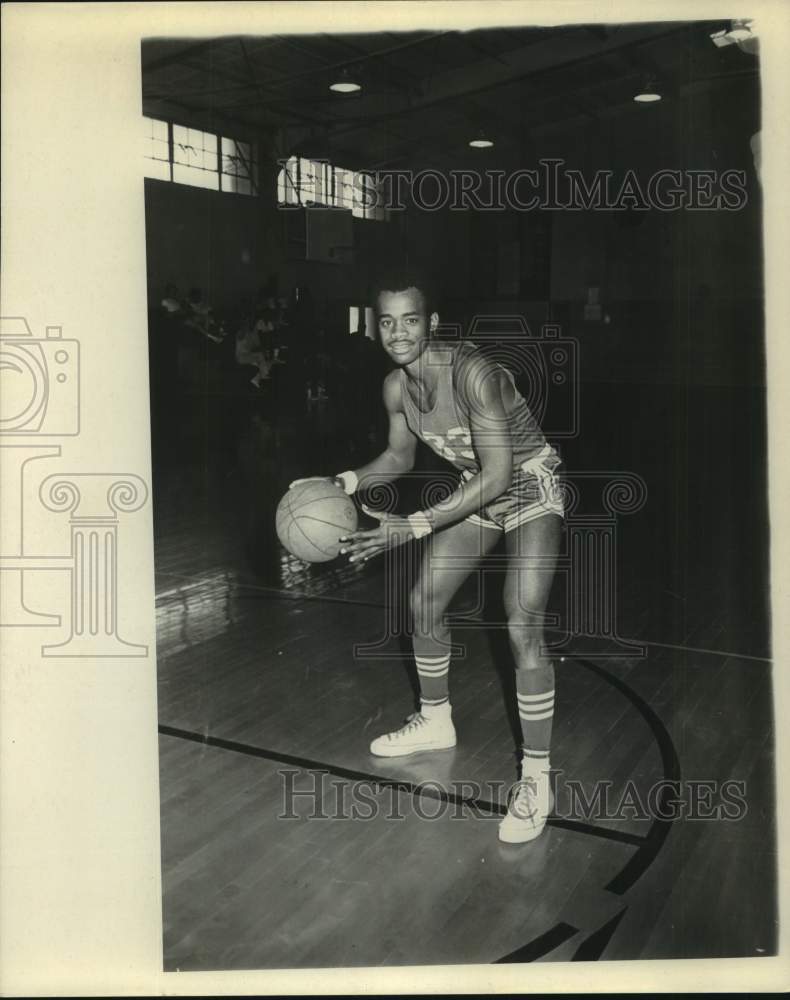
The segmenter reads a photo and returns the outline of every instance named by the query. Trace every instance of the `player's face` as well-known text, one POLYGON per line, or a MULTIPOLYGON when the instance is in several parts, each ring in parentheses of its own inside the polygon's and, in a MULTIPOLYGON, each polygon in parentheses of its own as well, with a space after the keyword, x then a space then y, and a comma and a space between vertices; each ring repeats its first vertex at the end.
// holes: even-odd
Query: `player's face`
POLYGON ((399 292, 381 291, 378 298, 378 327, 383 347, 394 361, 400 365, 406 365, 416 360, 428 346, 430 335, 438 323, 438 316, 435 312, 428 316, 424 297, 421 291, 413 287, 399 292))

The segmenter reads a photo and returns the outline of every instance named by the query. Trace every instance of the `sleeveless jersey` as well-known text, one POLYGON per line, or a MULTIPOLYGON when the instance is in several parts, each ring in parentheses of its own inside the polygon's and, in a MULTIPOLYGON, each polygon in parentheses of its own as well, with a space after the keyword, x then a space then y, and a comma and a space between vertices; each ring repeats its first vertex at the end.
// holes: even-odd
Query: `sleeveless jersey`
MULTIPOLYGON (((477 474, 480 470, 480 464, 472 446, 472 435, 466 410, 459 397, 455 379, 455 364, 460 352, 467 356, 478 349, 472 344, 468 342, 446 351, 446 362, 438 365, 439 375, 434 407, 428 412, 421 411, 409 394, 405 369, 400 369, 401 392, 406 422, 412 432, 435 452, 463 472, 477 474)), ((507 423, 512 451, 512 460, 514 474, 528 460, 541 453, 546 454, 547 448, 546 440, 527 404, 516 388, 512 373, 498 365, 512 386, 513 399, 506 405, 507 423)))

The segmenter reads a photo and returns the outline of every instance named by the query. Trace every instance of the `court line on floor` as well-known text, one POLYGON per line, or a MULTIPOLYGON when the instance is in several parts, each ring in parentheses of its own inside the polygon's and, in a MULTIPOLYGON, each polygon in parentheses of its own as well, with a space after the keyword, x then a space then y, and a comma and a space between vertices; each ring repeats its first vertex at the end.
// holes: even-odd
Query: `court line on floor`
POLYGON ((551 928, 525 945, 502 957, 493 961, 493 964, 532 963, 555 949, 578 933, 578 928, 565 922, 559 922, 551 928))
MULTIPOLYGON (((597 664, 582 658, 575 658, 579 664, 602 677, 620 691, 634 706, 649 726, 658 745, 665 780, 679 782, 681 778, 680 763, 669 733, 661 720, 646 701, 633 691, 630 686, 597 664)), ((615 877, 607 883, 604 889, 616 895, 624 896, 654 861, 671 829, 674 819, 663 820, 656 817, 647 835, 629 860, 615 877)), ((500 959, 495 960, 494 964, 532 962, 548 954, 571 936, 574 928, 567 923, 561 923, 500 959)), ((628 907, 626 906, 614 917, 582 941, 574 954, 572 961, 596 961, 600 959, 619 925, 628 907)))
MULTIPOLYGON (((322 763, 237 742, 160 724, 158 731, 162 734, 281 763, 288 763, 305 770, 317 770, 347 779, 370 781, 376 788, 389 787, 412 794, 474 807, 500 816, 506 811, 504 806, 454 794, 404 781, 322 763)), ((548 821, 549 825, 628 844, 637 848, 621 870, 604 888, 615 895, 624 896, 655 860, 675 820, 655 818, 647 836, 641 837, 608 828, 551 817, 548 821)), ((648 703, 632 690, 629 685, 597 664, 577 657, 577 662, 605 679, 615 687, 632 703, 651 729, 658 745, 666 780, 679 782, 681 778, 680 763, 669 733, 661 720, 648 703)), ((549 953, 578 931, 572 925, 561 923, 500 959, 495 959, 494 963, 530 963, 549 953)), ((583 941, 573 956, 573 961, 595 961, 600 959, 626 912, 626 908, 583 941)))
POLYGON ((628 907, 624 907, 621 911, 601 927, 592 933, 582 941, 570 961, 598 961, 601 957, 627 911, 628 907))
MULTIPOLYGON (((625 696, 641 715, 653 733, 661 758, 665 781, 679 784, 681 780, 681 770, 678 755, 666 726, 648 703, 625 682, 599 665, 583 658, 575 658, 580 665, 602 677, 625 696)), ((655 859, 672 827, 674 819, 661 819, 660 815, 655 817, 649 831, 636 852, 617 876, 604 887, 614 894, 623 895, 641 876, 655 859)), ((664 800, 670 798, 670 790, 665 786, 659 805, 659 812, 663 810, 664 800)))
MULTIPOLYGON (((320 601, 354 606, 375 608, 386 610, 392 607, 383 603, 336 597, 325 594, 310 594, 287 592, 280 589, 246 582, 237 582, 236 586, 240 589, 255 591, 269 599, 288 601, 320 601)), ((623 642, 646 646, 650 648, 668 649, 700 654, 741 659, 769 665, 773 664, 773 658, 731 651, 711 649, 704 647, 696 647, 662 642, 635 637, 621 637, 623 642)), ((158 576, 192 581, 199 574, 183 576, 164 572, 158 576)), ((563 631, 549 627, 544 630, 548 633, 566 635, 563 631)), ((574 656, 572 652, 566 655, 574 656)), ((162 595, 156 594, 157 599, 162 595)))
MULTIPOLYGON (((310 595, 289 593, 273 587, 263 587, 256 584, 244 583, 238 583, 238 587, 263 592, 272 599, 289 600, 323 601, 368 607, 374 607, 385 610, 391 607, 380 602, 370 602, 353 599, 333 597, 321 594, 310 595)), ((667 643, 635 637, 621 637, 623 642, 651 647, 671 649, 717 656, 731 657, 769 664, 773 662, 772 658, 743 653, 667 643)), ((561 630, 548 627, 545 631, 554 634, 566 634, 561 630)), ((572 651, 569 655, 573 656, 572 651)))
POLYGON ((665 643, 652 640, 646 640, 626 637, 622 641, 641 644, 650 647, 679 650, 680 651, 706 654, 753 661, 769 665, 773 665, 773 659, 769 657, 764 657, 736 652, 727 651, 713 650, 701 647, 695 647, 678 644, 665 643))
MULTIPOLYGON (((421 784, 327 763, 209 735, 160 723, 158 730, 161 735, 180 739, 278 763, 291 765, 307 771, 321 771, 347 780, 368 781, 376 787, 391 788, 416 796, 436 799, 455 805, 466 805, 494 815, 504 815, 507 811, 504 805, 448 792, 431 784, 421 784)), ((548 819, 549 825, 567 830, 625 844, 641 849, 645 844, 645 837, 606 827, 555 817, 548 819)))

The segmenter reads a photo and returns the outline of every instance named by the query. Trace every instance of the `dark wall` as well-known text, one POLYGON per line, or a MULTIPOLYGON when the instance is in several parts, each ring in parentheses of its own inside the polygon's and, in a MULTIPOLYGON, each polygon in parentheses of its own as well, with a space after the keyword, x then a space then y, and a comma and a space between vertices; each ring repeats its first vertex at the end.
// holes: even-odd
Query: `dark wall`
POLYGON ((254 294, 258 286, 264 282, 269 262, 275 262, 270 231, 255 199, 244 196, 212 192, 184 185, 145 179, 147 266, 149 298, 155 302, 160 296, 164 285, 173 281, 183 293, 192 287, 201 287, 207 300, 218 307, 254 294))
POLYGON ((759 97, 756 86, 733 82, 687 94, 648 108, 632 107, 607 123, 580 125, 571 144, 562 132, 546 136, 545 155, 564 157, 568 164, 590 173, 607 167, 620 176, 629 168, 646 180, 655 169, 743 171, 746 179, 746 203, 737 210, 554 213, 551 297, 565 317, 570 330, 584 344, 585 378, 599 380, 653 381, 715 385, 764 385, 761 197, 748 140, 759 128, 759 97), (590 286, 598 287, 602 306, 602 321, 584 321, 584 306, 590 286))
POLYGON ((630 169, 645 188, 655 170, 744 172, 747 198, 739 209, 648 211, 583 210, 422 211, 412 206, 401 220, 400 238, 405 255, 433 266, 443 293, 443 318, 468 323, 481 312, 525 313, 532 327, 542 311, 561 322, 565 333, 579 340, 583 380, 713 385, 764 385, 762 250, 762 200, 748 140, 760 128, 758 84, 742 77, 669 94, 659 105, 641 106, 627 101, 604 117, 589 116, 548 128, 532 138, 522 161, 504 161, 485 153, 478 161, 481 170, 534 168, 542 158, 563 160, 563 168, 580 170, 589 183, 599 169, 613 172, 614 191, 630 169), (584 318, 590 288, 598 290, 601 318, 584 318))
POLYGON ((159 302, 165 285, 173 281, 183 292, 198 286, 218 313, 235 314, 244 302, 252 300, 273 273, 278 276, 280 294, 286 295, 296 286, 309 288, 315 303, 334 315, 338 304, 364 303, 371 268, 390 243, 390 225, 372 220, 353 220, 354 253, 338 263, 306 260, 306 221, 303 209, 283 210, 276 203, 276 166, 261 167, 261 193, 259 197, 227 194, 151 179, 145 180, 146 239, 149 306, 159 302))
POLYGON ((263 164, 260 198, 222 194, 147 179, 146 183, 149 291, 154 302, 165 282, 174 281, 184 289, 199 284, 216 309, 232 309, 255 294, 271 273, 279 274, 281 294, 300 284, 309 286, 316 304, 335 312, 364 301, 372 272, 386 259, 399 256, 430 265, 441 286, 445 320, 467 322, 479 311, 526 312, 531 318, 545 310, 579 341, 583 380, 715 385, 764 385, 763 354, 761 200, 748 140, 759 128, 759 93, 754 82, 740 78, 692 88, 647 108, 627 102, 607 115, 560 123, 532 137, 522 163, 480 158, 481 168, 535 166, 539 158, 555 157, 592 179, 597 170, 609 170, 620 180, 629 169, 644 183, 656 169, 745 171, 747 203, 737 211, 660 211, 554 210, 523 212, 423 211, 412 206, 385 222, 354 220, 354 255, 338 265, 305 260, 305 215, 301 209, 286 213, 276 207, 276 164, 263 164), (584 318, 589 289, 598 289, 601 318, 584 318))
POLYGON ((696 293, 705 284, 727 298, 761 295, 760 259, 754 255, 755 241, 759 242, 760 197, 749 145, 750 136, 759 129, 759 97, 754 86, 729 83, 646 106, 630 105, 608 120, 577 123, 572 136, 559 129, 547 133, 541 147, 543 156, 557 156, 591 176, 596 170, 609 169, 619 178, 630 169, 644 182, 658 169, 723 171, 742 170, 746 174, 747 202, 740 210, 556 213, 553 241, 552 295, 559 300, 582 301, 588 284, 599 284, 610 301, 667 299, 687 288, 696 293))

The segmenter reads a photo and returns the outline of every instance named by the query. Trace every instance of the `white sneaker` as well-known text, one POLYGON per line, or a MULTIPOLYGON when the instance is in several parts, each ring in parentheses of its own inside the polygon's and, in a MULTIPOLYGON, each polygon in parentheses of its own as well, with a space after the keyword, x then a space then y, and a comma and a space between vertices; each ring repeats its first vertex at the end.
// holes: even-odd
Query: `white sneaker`
POLYGON ((548 770, 542 770, 535 775, 524 774, 522 769, 522 777, 516 785, 508 807, 508 811, 499 826, 499 840, 506 843, 519 844, 534 840, 543 832, 547 819, 553 808, 553 796, 550 786, 550 774, 548 770))
POLYGON ((447 705, 438 710, 433 708, 428 715, 423 711, 409 715, 404 726, 398 730, 381 736, 371 742, 370 749, 371 754, 383 757, 398 757, 420 752, 450 749, 456 745, 456 735, 451 716, 450 707, 447 705))

